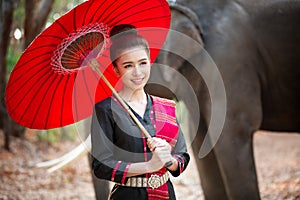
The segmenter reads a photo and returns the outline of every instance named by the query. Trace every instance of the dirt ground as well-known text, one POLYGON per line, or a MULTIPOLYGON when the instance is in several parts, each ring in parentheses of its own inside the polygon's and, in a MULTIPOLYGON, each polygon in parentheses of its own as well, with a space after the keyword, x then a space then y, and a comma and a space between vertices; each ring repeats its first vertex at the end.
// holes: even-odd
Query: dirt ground
MULTIPOLYGON (((44 169, 34 167, 35 163, 60 156, 76 146, 76 142, 68 142, 58 143, 52 146, 42 143, 38 143, 33 136, 27 136, 25 142, 18 139, 13 139, 11 144, 12 152, 8 152, 3 149, 3 133, 0 131, 0 200, 12 199, 13 200, 54 200, 69 200, 73 199, 88 200, 95 200, 88 164, 87 157, 83 157, 63 169, 50 174, 44 169)), ((263 200, 275 200, 282 199, 291 200, 300 199, 300 134, 272 134, 264 132, 257 132, 254 138, 256 162, 257 166, 260 192, 263 200)), ((178 200, 200 200, 204 199, 193 158, 190 164, 186 171, 178 178, 173 178, 173 180, 178 200)))

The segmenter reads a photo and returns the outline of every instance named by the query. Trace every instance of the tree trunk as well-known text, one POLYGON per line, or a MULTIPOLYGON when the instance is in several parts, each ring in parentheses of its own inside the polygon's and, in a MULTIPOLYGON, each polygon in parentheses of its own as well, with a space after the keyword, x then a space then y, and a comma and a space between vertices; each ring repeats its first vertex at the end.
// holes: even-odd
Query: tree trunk
POLYGON ((24 50, 34 39, 43 29, 46 23, 46 21, 51 10, 54 2, 54 0, 41 0, 41 1, 36 9, 36 0, 25 0, 25 11, 24 32, 25 39, 24 46, 24 50))
MULTIPOLYGON (((10 35, 13 19, 13 15, 15 4, 20 0, 0 0, 1 7, 0 32, 0 95, 0 129, 3 129, 5 136, 5 148, 9 151, 9 135, 13 135, 19 137, 23 137, 25 128, 18 125, 14 122, 11 119, 8 115, 5 106, 5 101, 6 75, 7 74, 6 67, 6 62, 7 52, 10 40, 10 35)), ((43 29, 50 11, 51 11, 54 0, 41 0, 37 9, 36 8, 36 0, 26 0, 25 3, 25 23, 24 21, 25 39, 23 49, 25 49, 32 41, 43 29)))
POLYGON ((8 115, 5 106, 5 97, 6 81, 7 83, 6 77, 7 73, 6 68, 6 62, 7 52, 10 41, 10 35, 13 19, 13 14, 15 5, 19 0, 1 0, 1 5, 0 36, 0 107, 1 105, 0 114, 0 128, 3 129, 5 136, 5 149, 9 150, 9 142, 10 140, 9 135, 11 134, 21 136, 24 131, 24 128, 19 126, 12 121, 8 115))

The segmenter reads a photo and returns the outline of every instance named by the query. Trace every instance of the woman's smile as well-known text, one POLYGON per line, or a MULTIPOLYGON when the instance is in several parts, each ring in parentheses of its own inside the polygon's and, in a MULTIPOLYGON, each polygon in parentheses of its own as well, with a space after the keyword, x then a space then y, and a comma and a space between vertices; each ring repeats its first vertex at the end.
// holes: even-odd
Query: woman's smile
POLYGON ((134 78, 136 79, 132 79, 132 82, 137 85, 141 85, 143 82, 144 78, 134 78))

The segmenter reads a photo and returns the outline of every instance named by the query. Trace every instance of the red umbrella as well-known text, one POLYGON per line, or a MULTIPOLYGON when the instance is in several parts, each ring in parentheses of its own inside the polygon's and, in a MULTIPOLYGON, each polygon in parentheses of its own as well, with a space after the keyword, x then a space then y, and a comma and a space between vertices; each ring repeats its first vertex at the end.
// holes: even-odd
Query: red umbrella
POLYGON ((149 43, 151 54, 151 62, 153 62, 157 56, 167 34, 170 23, 170 12, 168 4, 165 0, 90 0, 79 5, 57 20, 37 37, 23 53, 11 74, 6 90, 6 107, 10 116, 18 123, 23 126, 36 129, 47 129, 65 126, 86 118, 92 114, 94 103, 100 101, 113 93, 101 79, 100 81, 97 73, 87 66, 86 60, 90 58, 96 58, 100 64, 104 69, 101 68, 102 72, 112 85, 116 86, 118 79, 113 71, 109 57, 109 41, 108 34, 111 28, 119 24, 131 24, 137 27, 139 34, 145 37, 149 43))

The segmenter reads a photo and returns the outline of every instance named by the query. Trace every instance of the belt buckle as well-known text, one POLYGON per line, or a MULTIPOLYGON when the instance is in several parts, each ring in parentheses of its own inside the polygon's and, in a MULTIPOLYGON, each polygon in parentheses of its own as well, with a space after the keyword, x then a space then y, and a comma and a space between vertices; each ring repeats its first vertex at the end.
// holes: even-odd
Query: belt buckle
POLYGON ((161 181, 160 176, 159 176, 156 174, 152 174, 148 180, 148 184, 152 189, 156 189, 156 188, 160 187, 161 183, 161 181))

